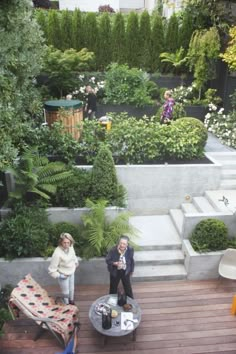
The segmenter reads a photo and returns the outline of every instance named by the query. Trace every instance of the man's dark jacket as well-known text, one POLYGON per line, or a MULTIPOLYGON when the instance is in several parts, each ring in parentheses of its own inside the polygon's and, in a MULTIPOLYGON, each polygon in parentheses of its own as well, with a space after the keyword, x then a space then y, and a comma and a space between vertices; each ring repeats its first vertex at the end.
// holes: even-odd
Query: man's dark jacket
MULTIPOLYGON (((108 267, 108 271, 109 271, 111 275, 115 277, 117 273, 117 266, 115 266, 114 267, 113 262, 118 262, 120 258, 120 254, 117 248, 117 246, 115 246, 109 251, 106 257, 106 262, 108 267)), ((125 251, 126 267, 125 273, 126 275, 134 272, 134 261, 133 254, 134 256, 134 251, 132 247, 128 246, 126 252, 125 251)))

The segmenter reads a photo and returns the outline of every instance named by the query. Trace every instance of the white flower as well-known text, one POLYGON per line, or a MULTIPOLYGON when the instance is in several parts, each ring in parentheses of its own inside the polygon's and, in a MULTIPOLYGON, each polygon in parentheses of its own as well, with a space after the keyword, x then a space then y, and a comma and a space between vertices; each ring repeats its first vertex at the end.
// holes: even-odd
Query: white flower
POLYGON ((211 114, 209 113, 208 112, 205 116, 206 120, 207 119, 211 118, 211 114))

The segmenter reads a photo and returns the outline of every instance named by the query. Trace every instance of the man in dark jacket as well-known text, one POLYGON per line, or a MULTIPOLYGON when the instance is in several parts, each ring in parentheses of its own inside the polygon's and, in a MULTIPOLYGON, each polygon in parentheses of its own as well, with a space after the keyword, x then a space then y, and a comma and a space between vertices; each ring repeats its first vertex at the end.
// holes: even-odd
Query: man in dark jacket
POLYGON ((118 285, 121 279, 124 288, 125 294, 133 299, 133 295, 130 278, 134 270, 134 257, 133 259, 134 252, 133 248, 128 245, 129 238, 126 236, 121 236, 118 244, 109 251, 106 257, 106 261, 108 268, 109 273, 110 271, 110 294, 116 294, 117 292, 118 285))
POLYGON ((86 88, 87 98, 86 103, 85 110, 87 113, 89 119, 93 119, 96 118, 97 105, 96 100, 96 96, 94 91, 90 85, 87 85, 86 88))

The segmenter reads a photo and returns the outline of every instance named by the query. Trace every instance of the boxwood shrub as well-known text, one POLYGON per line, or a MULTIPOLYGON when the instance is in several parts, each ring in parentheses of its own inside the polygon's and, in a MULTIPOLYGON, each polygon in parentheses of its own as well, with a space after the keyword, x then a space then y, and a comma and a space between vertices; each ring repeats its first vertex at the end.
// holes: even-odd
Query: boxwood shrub
POLYGON ((99 147, 102 142, 107 143, 111 150, 115 163, 133 164, 156 163, 170 159, 173 160, 189 160, 203 157, 205 144, 207 139, 207 131, 202 122, 197 119, 189 117, 181 118, 167 126, 159 124, 157 117, 149 118, 145 117, 138 119, 122 114, 113 116, 111 131, 105 131, 99 143, 99 137, 96 133, 96 125, 100 125, 97 121, 92 124, 84 122, 84 126, 87 134, 82 136, 81 144, 83 147, 83 154, 84 158, 89 157, 89 162, 91 162, 91 150, 95 156, 98 152, 99 147))
POLYGON ((195 251, 200 252, 206 252, 223 250, 228 248, 229 242, 228 235, 228 231, 227 227, 223 221, 217 219, 213 219, 209 218, 201 221, 197 224, 190 238, 191 244, 195 251))

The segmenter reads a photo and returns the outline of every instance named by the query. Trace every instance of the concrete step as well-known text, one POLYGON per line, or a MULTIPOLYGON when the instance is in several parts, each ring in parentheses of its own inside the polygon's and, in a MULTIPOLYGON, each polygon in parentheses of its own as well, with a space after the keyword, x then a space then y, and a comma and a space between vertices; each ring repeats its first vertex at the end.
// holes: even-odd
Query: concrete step
POLYGON ((215 159, 217 161, 221 162, 225 160, 229 161, 236 160, 236 150, 235 152, 231 152, 229 151, 227 152, 209 152, 208 155, 209 155, 215 159))
POLYGON ((222 173, 222 178, 223 180, 227 180, 236 179, 236 168, 234 169, 226 169, 224 170, 223 168, 222 173))
POLYGON ((184 214, 194 214, 199 212, 196 208, 193 203, 182 203, 181 206, 182 211, 183 209, 184 214))
POLYGON ((234 160, 224 160, 220 161, 221 164, 223 169, 235 169, 236 167, 236 159, 234 160))
POLYGON ((134 216, 130 218, 130 222, 139 232, 139 237, 133 241, 143 250, 154 250, 177 249, 181 249, 181 241, 179 236, 175 228, 169 215, 150 215, 148 216, 134 216))
POLYGON ((201 197, 193 197, 193 203, 198 211, 201 213, 207 213, 216 212, 216 210, 213 206, 209 201, 208 199, 203 196, 199 196, 201 197))
POLYGON ((135 254, 135 266, 140 265, 144 266, 149 265, 158 265, 177 264, 183 264, 184 262, 184 256, 182 251, 180 250, 164 250, 160 251, 136 251, 135 254))
POLYGON ((132 279, 137 282, 138 281, 152 281, 177 280, 181 280, 186 279, 187 275, 184 265, 179 264, 177 265, 159 265, 147 266, 139 265, 135 267, 135 270, 132 279))
POLYGON ((220 212, 224 212, 224 213, 229 215, 233 213, 235 211, 236 207, 236 190, 235 190, 219 189, 221 190, 207 191, 205 192, 205 196, 210 202, 214 207, 214 208, 220 212))
POLYGON ((180 236, 182 233, 184 217, 183 211, 180 209, 170 209, 169 212, 172 220, 180 236))
POLYGON ((221 182, 219 188, 224 190, 226 189, 230 190, 232 189, 236 189, 236 179, 224 179, 226 180, 221 180, 221 182))

